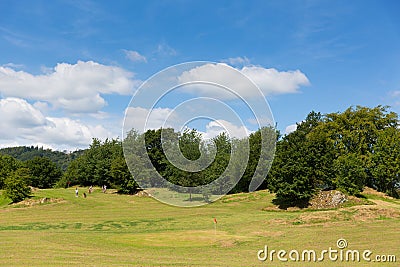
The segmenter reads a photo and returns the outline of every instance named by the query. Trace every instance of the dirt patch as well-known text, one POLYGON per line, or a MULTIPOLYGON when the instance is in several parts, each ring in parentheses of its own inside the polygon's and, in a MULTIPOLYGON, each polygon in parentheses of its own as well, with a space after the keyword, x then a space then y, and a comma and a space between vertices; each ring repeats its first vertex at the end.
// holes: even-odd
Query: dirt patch
POLYGON ((31 192, 36 192, 40 190, 40 189, 35 187, 29 186, 29 187, 31 190, 31 192))
POLYGON ((135 196, 144 197, 151 197, 151 194, 148 192, 144 190, 140 190, 142 191, 138 191, 135 195, 135 196))
POLYGON ((26 199, 20 202, 11 204, 11 206, 16 207, 28 207, 42 204, 57 203, 64 202, 65 200, 61 198, 49 198, 45 197, 47 198, 33 199, 26 199))
POLYGON ((309 208, 314 209, 327 209, 340 207, 344 202, 348 201, 348 197, 346 195, 339 191, 335 190, 332 190, 328 191, 321 191, 315 196, 311 199, 309 208))
POLYGON ((349 208, 349 210, 353 210, 356 211, 354 215, 354 220, 359 221, 366 221, 376 219, 385 219, 400 218, 400 210, 399 210, 392 208, 387 207, 383 207, 376 205, 378 206, 362 206, 349 208))
POLYGON ((277 224, 284 225, 288 224, 288 220, 277 218, 273 219, 271 219, 266 222, 266 224, 270 224, 277 225, 277 224))
POLYGON ((394 208, 378 206, 379 205, 360 205, 346 208, 342 208, 335 210, 322 211, 308 212, 302 214, 292 221, 292 224, 307 224, 324 223, 346 221, 365 221, 378 220, 393 219, 400 218, 400 210, 394 208))

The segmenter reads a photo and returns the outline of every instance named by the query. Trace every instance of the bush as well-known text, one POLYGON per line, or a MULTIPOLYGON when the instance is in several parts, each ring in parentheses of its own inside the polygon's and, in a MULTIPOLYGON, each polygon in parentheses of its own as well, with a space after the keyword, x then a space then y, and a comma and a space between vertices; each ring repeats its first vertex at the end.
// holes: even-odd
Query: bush
POLYGON ((27 169, 21 168, 12 173, 5 181, 5 185, 4 196, 9 198, 11 199, 13 203, 18 202, 23 200, 30 195, 31 191, 30 187, 26 185, 26 179, 29 178, 28 171, 27 169))

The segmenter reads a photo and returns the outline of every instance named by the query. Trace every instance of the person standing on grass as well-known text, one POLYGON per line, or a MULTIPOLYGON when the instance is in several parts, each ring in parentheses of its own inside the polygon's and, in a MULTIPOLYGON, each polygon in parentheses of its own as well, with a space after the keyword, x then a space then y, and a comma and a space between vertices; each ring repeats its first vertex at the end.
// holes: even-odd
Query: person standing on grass
POLYGON ((91 194, 93 190, 93 187, 92 184, 89 188, 89 192, 88 190, 89 194, 91 194))
POLYGON ((78 188, 76 186, 75 192, 75 196, 78 197, 79 193, 78 188))

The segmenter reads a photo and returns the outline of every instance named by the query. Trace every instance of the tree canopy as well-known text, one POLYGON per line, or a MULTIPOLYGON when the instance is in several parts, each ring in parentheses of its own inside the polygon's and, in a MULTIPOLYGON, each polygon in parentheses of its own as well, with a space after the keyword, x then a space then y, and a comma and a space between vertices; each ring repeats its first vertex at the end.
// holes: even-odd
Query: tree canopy
POLYGON ((142 134, 132 129, 123 140, 115 139, 101 140, 94 138, 88 149, 70 153, 56 152, 35 147, 21 147, 0 149, 0 189, 13 190, 20 186, 23 192, 16 192, 16 200, 27 195, 26 185, 42 188, 74 186, 105 185, 116 188, 119 192, 131 194, 139 190, 139 184, 146 188, 178 185, 189 193, 203 193, 205 200, 210 193, 214 194, 246 192, 260 186, 276 193, 276 202, 286 206, 304 206, 317 191, 328 189, 337 189, 352 195, 358 195, 366 185, 399 199, 400 177, 400 122, 397 114, 382 106, 371 108, 358 106, 349 108, 343 112, 323 114, 314 111, 309 113, 305 120, 297 124, 296 130, 282 137, 273 127, 264 127, 243 138, 232 138, 224 131, 207 142, 196 129, 187 129, 182 132, 177 132, 173 129, 149 130, 142 134), (213 183, 213 187, 201 192, 195 192, 193 188, 213 183))

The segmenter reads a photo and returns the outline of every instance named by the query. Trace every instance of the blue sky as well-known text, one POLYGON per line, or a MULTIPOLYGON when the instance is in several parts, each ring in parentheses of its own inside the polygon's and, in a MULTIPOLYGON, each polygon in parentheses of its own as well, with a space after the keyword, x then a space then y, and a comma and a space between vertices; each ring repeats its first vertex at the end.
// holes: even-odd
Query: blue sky
MULTIPOLYGON (((392 106, 393 111, 400 112, 400 5, 397 1, 6 1, 0 3, 0 146, 39 144, 56 149, 73 149, 87 146, 93 136, 101 138, 121 136, 123 116, 133 93, 141 82, 167 67, 184 62, 200 60, 225 63, 239 70, 248 70, 250 78, 257 71, 275 70, 282 78, 275 81, 276 88, 267 88, 267 99, 279 129, 284 133, 287 127, 301 121, 312 109, 324 113, 342 111, 352 105, 376 106, 380 104, 392 106), (295 79, 290 86, 283 78, 295 79), (295 70, 300 76, 294 78, 295 70)), ((261 76, 253 76, 260 81, 260 87, 268 87, 261 76)))

